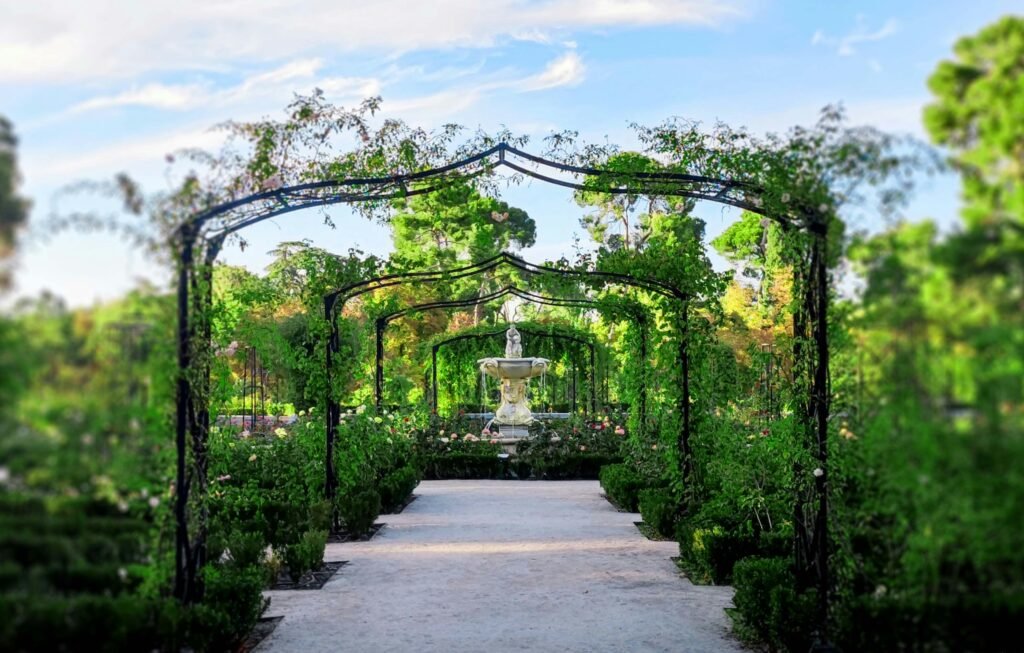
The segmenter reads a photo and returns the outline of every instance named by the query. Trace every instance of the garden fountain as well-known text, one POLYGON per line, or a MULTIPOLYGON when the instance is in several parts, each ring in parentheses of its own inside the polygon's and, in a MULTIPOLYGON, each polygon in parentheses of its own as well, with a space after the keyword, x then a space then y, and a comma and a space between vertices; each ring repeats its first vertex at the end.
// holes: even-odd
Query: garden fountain
POLYGON ((527 427, 534 418, 528 403, 527 390, 530 378, 545 376, 549 363, 548 359, 522 356, 521 336, 513 323, 506 333, 505 358, 484 358, 477 361, 481 373, 496 379, 500 382, 501 402, 494 415, 492 422, 498 426, 503 438, 513 438, 524 437, 528 432, 527 427))

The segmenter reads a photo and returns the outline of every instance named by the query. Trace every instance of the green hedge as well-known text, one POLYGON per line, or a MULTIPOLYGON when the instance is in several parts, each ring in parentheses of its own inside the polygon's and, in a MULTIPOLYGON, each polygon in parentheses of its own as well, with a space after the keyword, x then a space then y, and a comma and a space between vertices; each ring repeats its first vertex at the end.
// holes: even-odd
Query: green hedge
POLYGON ((62 564, 39 565, 28 568, 6 562, 0 564, 0 592, 10 592, 25 591, 37 593, 76 594, 90 593, 115 595, 135 590, 140 584, 142 579, 135 571, 135 567, 118 564, 106 564, 98 565, 78 563, 69 566, 62 564))
POLYGON ((96 595, 77 596, 72 598, 16 594, 0 595, 0 651, 79 651, 84 650, 107 652, 164 650, 169 642, 175 641, 178 628, 179 610, 171 601, 141 598, 133 595, 106 596, 96 595))
POLYGON ((500 478, 504 475, 505 463, 493 453, 482 454, 470 453, 452 453, 440 455, 436 454, 426 456, 423 461, 424 478, 433 480, 456 479, 487 479, 500 478))
POLYGON ((673 537, 675 533, 675 524, 677 509, 677 502, 669 489, 665 488, 649 488, 640 491, 638 497, 639 510, 643 521, 664 537, 673 537))
POLYGON ((38 534, 77 536, 85 533, 110 536, 146 533, 151 526, 146 521, 125 517, 90 517, 83 515, 66 515, 56 516, 48 514, 0 514, 0 533, 28 531, 38 534))
POLYGON ((1008 588, 1006 592, 981 595, 961 594, 926 600, 918 596, 881 593, 859 596, 840 603, 833 611, 837 622, 835 639, 841 648, 848 651, 910 651, 1007 652, 1021 650, 1019 627, 1021 617, 1024 613, 1024 593, 1008 588))
POLYGON ((328 534, 328 530, 312 530, 303 534, 298 542, 291 544, 284 548, 283 556, 291 579, 296 583, 307 571, 318 571, 323 565, 323 561, 328 534))
POLYGON ((787 558, 769 558, 751 557, 736 562, 733 574, 735 589, 733 600, 737 613, 736 630, 741 637, 749 642, 767 644, 772 651, 804 651, 810 648, 815 613, 816 595, 812 592, 798 594, 794 588, 796 584, 791 568, 792 561, 787 558))
POLYGON ((65 535, 38 533, 30 531, 17 531, 15 532, 0 532, 0 559, 10 561, 25 567, 56 564, 69 566, 82 563, 97 564, 112 563, 137 560, 141 556, 143 541, 139 534, 127 533, 111 535, 84 533, 73 538, 65 535))
POLYGON ((632 512, 638 512, 639 492, 647 487, 648 483, 631 467, 626 464, 615 464, 602 467, 600 471, 600 483, 610 501, 620 509, 632 512))
POLYGON ((773 557, 791 557, 792 545, 792 535, 786 532, 772 532, 756 534, 729 531, 717 526, 708 528, 683 522, 677 525, 676 536, 680 549, 680 556, 694 581, 718 584, 729 584, 733 578, 734 567, 738 561, 754 556, 773 557))
POLYGON ((204 568, 205 592, 202 602, 178 616, 174 638, 200 651, 237 651, 271 601, 261 596, 266 577, 264 569, 258 566, 244 567, 230 564, 226 565, 210 565, 204 568))
POLYGON ((460 479, 497 479, 506 478, 556 480, 596 480, 604 467, 621 461, 621 457, 604 454, 581 453, 550 460, 545 460, 535 457, 525 460, 512 456, 503 460, 493 453, 474 453, 454 452, 442 454, 431 454, 423 458, 424 478, 431 480, 460 479))
POLYGON ((531 474, 535 477, 547 480, 599 480, 601 468, 622 462, 622 457, 605 454, 580 453, 550 461, 542 460, 534 460, 531 466, 531 474))
POLYGON ((381 510, 381 496, 377 491, 371 488, 365 488, 339 494, 336 500, 338 512, 342 519, 346 529, 351 535, 362 536, 369 532, 381 510))
POLYGON ((412 493, 421 478, 417 469, 412 465, 406 465, 387 474, 380 482, 381 508, 384 513, 391 513, 400 508, 412 493))

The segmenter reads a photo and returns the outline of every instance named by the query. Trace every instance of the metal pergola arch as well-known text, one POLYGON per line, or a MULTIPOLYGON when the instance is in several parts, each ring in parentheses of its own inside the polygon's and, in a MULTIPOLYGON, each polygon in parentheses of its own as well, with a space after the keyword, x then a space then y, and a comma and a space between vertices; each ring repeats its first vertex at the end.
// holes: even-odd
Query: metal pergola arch
POLYGON ((437 191, 450 183, 453 177, 475 178, 503 167, 544 182, 576 190, 595 190, 602 193, 686 197, 735 207, 767 217, 789 229, 796 228, 811 235, 805 268, 793 272, 803 291, 801 309, 793 313, 795 377, 799 388, 806 392, 806 403, 798 414, 805 427, 818 465, 813 480, 816 508, 810 534, 803 522, 803 501, 796 504, 796 568, 798 579, 811 577, 818 590, 819 638, 825 641, 830 585, 828 562, 828 423, 830 394, 827 316, 829 283, 827 257, 828 214, 804 205, 796 207, 797 218, 767 213, 763 205, 764 188, 743 180, 667 172, 623 172, 568 164, 537 156, 501 142, 481 152, 435 168, 384 176, 325 180, 265 190, 211 206, 193 214, 175 230, 178 265, 177 294, 177 364, 175 439, 177 454, 175 513, 176 530, 174 595, 186 604, 203 596, 199 572, 206 560, 206 514, 200 501, 195 540, 189 534, 189 497, 194 489, 201 498, 206 494, 206 442, 210 424, 206 393, 209 382, 209 354, 212 268, 227 237, 259 222, 306 208, 380 201, 437 191), (559 173, 614 181, 614 185, 592 188, 552 176, 559 173))
MULTIPOLYGON (((307 208, 338 204, 371 202, 429 193, 447 186, 456 175, 466 178, 478 177, 502 167, 541 181, 574 190, 594 190, 577 181, 569 181, 552 175, 562 173, 577 177, 610 178, 619 184, 599 189, 602 193, 674 196, 715 202, 764 215, 763 206, 756 200, 765 192, 761 187, 742 180, 673 172, 625 172, 570 164, 532 154, 501 141, 482 151, 434 168, 391 175, 323 180, 263 190, 209 207, 194 214, 183 223, 179 230, 208 239, 223 238, 268 219, 307 208), (207 224, 219 220, 208 232, 202 233, 207 224)), ((781 216, 765 216, 781 222, 796 222, 781 216)))
POLYGON ((490 271, 503 266, 508 266, 521 271, 536 275, 551 274, 561 276, 572 276, 582 279, 594 279, 642 288, 669 298, 685 301, 688 297, 683 291, 670 284, 656 280, 627 274, 595 270, 585 270, 566 269, 530 262, 509 252, 502 252, 484 260, 445 270, 393 273, 354 283, 338 288, 324 295, 325 313, 329 319, 343 308, 347 301, 363 294, 384 288, 415 282, 427 283, 458 280, 490 271))
MULTIPOLYGON (((594 341, 567 334, 549 333, 517 324, 516 328, 521 333, 535 337, 569 341, 586 346, 589 353, 589 362, 591 382, 588 389, 591 413, 597 410, 597 381, 596 348, 594 341)), ((437 359, 440 348, 463 340, 489 338, 506 333, 506 327, 497 327, 489 331, 483 332, 460 333, 436 342, 431 345, 431 391, 432 399, 430 403, 431 408, 436 412, 438 404, 437 359)))
MULTIPOLYGON (((565 306, 585 308, 601 309, 600 300, 588 299, 560 298, 540 295, 511 286, 505 286, 499 290, 476 297, 459 300, 449 300, 423 303, 402 308, 377 317, 375 321, 375 328, 377 348, 375 371, 375 402, 379 409, 382 404, 383 379, 384 335, 388 324, 411 313, 439 309, 470 307, 510 296, 514 296, 529 302, 549 306, 565 306)), ((641 360, 646 357, 646 335, 647 317, 638 306, 630 317, 641 326, 641 360)), ((641 400, 642 415, 646 413, 645 401, 641 400)), ((641 392, 642 399, 647 393, 641 392)))
MULTIPOLYGON (((682 374, 683 396, 679 408, 683 421, 677 444, 681 450, 682 476, 687 479, 692 469, 692 453, 690 445, 689 358, 686 343, 688 336, 689 294, 670 284, 654 279, 627 274, 593 270, 567 269, 533 263, 508 252, 503 252, 482 261, 444 270, 393 273, 349 284, 324 294, 325 317, 331 327, 325 354, 327 389, 325 417, 327 438, 328 468, 326 492, 329 497, 333 496, 333 461, 332 452, 340 411, 340 404, 332 394, 332 369, 334 359, 339 350, 339 332, 337 320, 347 301, 376 290, 411 283, 433 283, 463 279, 488 272, 503 266, 508 266, 530 274, 572 277, 585 282, 593 280, 644 290, 681 303, 679 327, 681 331, 679 356, 682 374)), ((383 368, 383 338, 380 332, 387 326, 377 323, 376 340, 377 345, 374 392, 375 404, 379 410, 382 404, 383 368)), ((460 306, 473 306, 493 298, 496 293, 468 300, 460 306)), ((640 397, 641 413, 646 424, 646 393, 645 388, 640 397)), ((445 304, 433 308, 452 308, 458 306, 445 304)), ((521 297, 528 292, 516 289, 521 297)), ((497 293, 509 291, 508 286, 497 293)))

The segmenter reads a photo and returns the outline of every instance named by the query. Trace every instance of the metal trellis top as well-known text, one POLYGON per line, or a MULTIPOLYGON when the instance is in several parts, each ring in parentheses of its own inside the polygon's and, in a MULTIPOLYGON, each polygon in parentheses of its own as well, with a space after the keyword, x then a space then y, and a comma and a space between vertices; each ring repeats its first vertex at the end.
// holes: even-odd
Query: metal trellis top
POLYGON ((668 298, 686 301, 689 295, 673 285, 661 281, 620 273, 567 269, 532 263, 508 252, 502 252, 497 255, 476 263, 446 270, 396 273, 350 284, 327 293, 324 298, 329 315, 337 306, 339 297, 342 305, 349 299, 380 289, 412 282, 432 283, 462 279, 490 271, 502 266, 508 266, 530 274, 550 274, 583 279, 591 278, 647 290, 668 298))
MULTIPOLYGON (((552 306, 574 306, 588 308, 600 308, 600 300, 589 299, 559 298, 542 295, 522 290, 514 286, 506 286, 498 290, 487 294, 465 299, 430 302, 410 306, 378 316, 376 320, 379 324, 386 325, 393 321, 411 313, 443 308, 457 308, 473 306, 509 296, 514 296, 529 302, 552 306)), ((642 314, 636 317, 642 321, 642 314)))
POLYGON ((631 194, 685 197, 716 202, 761 214, 765 211, 757 200, 764 190, 746 181, 670 172, 625 172, 564 163, 529 153, 502 142, 481 152, 442 166, 421 171, 389 176, 323 180, 265 190, 213 206, 196 213, 180 229, 197 235, 212 221, 217 221, 205 235, 209 238, 221 238, 268 219, 302 209, 345 203, 361 203, 387 200, 434 192, 450 184, 453 176, 465 179, 487 175, 502 167, 544 182, 575 190, 593 190, 610 194, 631 194), (580 177, 610 180, 607 186, 588 187, 580 177), (560 179, 557 174, 568 175, 560 179))
MULTIPOLYGON (((508 326, 497 327, 484 331, 463 331, 429 343, 432 349, 463 340, 472 339, 480 339, 497 336, 506 333, 508 326)), ((517 330, 524 334, 540 338, 546 338, 570 341, 579 344, 586 345, 592 349, 595 345, 595 339, 584 338, 577 334, 560 333, 543 331, 539 329, 524 326, 516 323, 517 330)))

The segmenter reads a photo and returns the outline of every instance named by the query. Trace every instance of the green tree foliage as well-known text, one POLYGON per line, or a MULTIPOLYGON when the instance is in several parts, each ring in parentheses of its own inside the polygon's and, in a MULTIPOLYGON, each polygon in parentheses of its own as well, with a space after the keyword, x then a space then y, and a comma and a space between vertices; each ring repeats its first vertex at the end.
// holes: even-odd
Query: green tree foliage
POLYGON ((458 183, 436 192, 393 201, 394 211, 391 224, 394 247, 393 263, 403 268, 420 270, 452 267, 458 262, 483 260, 508 249, 529 247, 534 244, 536 236, 536 223, 525 211, 493 198, 484 196, 468 184, 458 183))
POLYGON ((954 164, 963 176, 966 209, 964 214, 968 227, 1015 222, 1018 239, 1024 215, 1024 123, 1019 119, 1024 113, 1024 17, 1008 16, 975 34, 961 39, 954 46, 955 59, 941 62, 927 82, 935 98, 924 112, 925 126, 935 142, 950 149, 954 164))
POLYGON ((783 265, 780 255, 780 227, 768 218, 745 210, 738 221, 732 224, 718 237, 712 241, 711 245, 731 262, 739 266, 743 276, 755 280, 756 284, 755 290, 757 303, 764 311, 772 301, 771 280, 783 265))
MULTIPOLYGON (((600 191, 582 190, 575 193, 577 205, 591 210, 581 218, 580 222, 595 242, 611 249, 640 250, 652 234, 652 222, 669 210, 670 202, 664 198, 627 193, 612 194, 600 191)), ((610 156, 602 167, 623 174, 664 171, 660 165, 650 157, 634 152, 624 152, 610 156)))
MULTIPOLYGON (((16 154, 17 140, 11 122, 0 115, 0 263, 12 255, 15 247, 17 233, 28 220, 30 202, 16 193, 20 179, 18 171, 16 154)), ((0 266, 0 291, 6 289, 11 282, 10 271, 0 266)))
POLYGON ((970 297, 976 300, 970 311, 959 316, 970 320, 966 338, 990 380, 983 396, 1016 401, 1020 398, 1020 373, 1013 361, 1019 361, 1024 318, 1021 303, 1024 298, 1024 125, 1019 117, 1024 113, 1024 18, 1008 16, 972 36, 961 39, 954 48, 955 60, 941 62, 928 82, 936 100, 925 109, 925 123, 935 142, 949 148, 953 163, 963 177, 964 229, 945 241, 935 254, 958 283, 957 298, 970 297))

